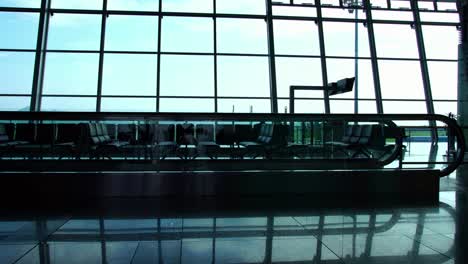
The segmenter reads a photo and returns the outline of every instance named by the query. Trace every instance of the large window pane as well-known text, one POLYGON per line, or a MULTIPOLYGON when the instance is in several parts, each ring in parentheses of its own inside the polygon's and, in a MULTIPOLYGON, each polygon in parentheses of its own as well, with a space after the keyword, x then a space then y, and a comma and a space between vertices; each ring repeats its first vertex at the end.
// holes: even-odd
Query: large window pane
POLYGON ((266 24, 264 20, 252 19, 217 19, 217 48, 219 53, 257 53, 264 54, 268 53, 267 48, 267 41, 266 24))
POLYGON ((156 98, 103 98, 101 102, 101 111, 106 112, 156 112, 156 98))
MULTIPOLYGON (((321 114, 325 113, 324 100, 301 99, 300 99, 296 99, 294 102, 295 113, 321 114)), ((289 100, 283 100, 278 100, 278 112, 281 113, 290 112, 290 104, 289 100)))
MULTIPOLYGON (((80 0, 51 0, 52 8, 69 9, 102 9, 103 5, 103 0, 86 1, 80 0)), ((112 0, 110 2, 114 1, 116 0, 112 0)))
POLYGON ((444 3, 444 2, 437 1, 437 6, 438 10, 445 10, 456 11, 457 9, 457 3, 454 1, 449 3, 447 2, 444 3))
MULTIPOLYGON (((289 97, 290 89, 290 85, 323 86, 322 77, 321 64, 320 59, 298 58, 291 58, 277 57, 276 60, 277 89, 277 93, 279 97, 289 97)), ((317 92, 313 92, 313 97, 323 97, 323 91, 319 91, 317 92)))
POLYGON ((405 58, 419 58, 415 31, 408 25, 379 24, 374 24, 375 35, 377 54, 380 57, 405 58))
POLYGON ((22 7, 35 8, 39 8, 41 4, 41 0, 25 0, 21 1, 15 0, 3 0, 1 1, 0 2, 0 7, 22 7))
POLYGON ((156 95, 157 55, 127 54, 106 54, 104 58, 103 79, 102 91, 103 95, 156 95))
POLYGON ((430 80, 433 99, 457 99, 457 90, 458 84, 457 80, 458 76, 458 62, 447 62, 429 61, 428 64, 429 74, 430 80))
POLYGON ((182 55, 161 55, 161 95, 168 96, 214 96, 214 61, 212 56, 198 56, 194 55, 190 56, 182 55))
POLYGON ((292 16, 311 17, 315 17, 317 16, 317 12, 315 7, 307 6, 308 7, 296 6, 273 6, 273 15, 278 16, 292 16))
POLYGON ((67 111, 88 112, 92 112, 96 111, 96 97, 88 97, 84 98, 76 97, 48 97, 44 96, 42 98, 41 111, 67 111))
POLYGON ((159 7, 159 0, 126 0, 122 1, 116 0, 110 0, 107 5, 107 9, 110 10, 115 10, 136 11, 158 11, 159 7))
POLYGON ((368 33, 366 28, 360 23, 357 24, 353 23, 325 22, 323 23, 324 29, 324 34, 326 55, 331 56, 350 56, 369 57, 370 55, 369 48, 368 33), (355 44, 357 34, 357 44, 358 50, 355 49, 356 43, 355 44))
POLYGON ((384 113, 389 114, 426 114, 427 110, 425 102, 421 101, 384 101, 383 103, 384 113), (404 105, 404 107, 401 106, 404 105))
POLYGON ((337 113, 350 114, 354 113, 354 106, 355 104, 353 100, 332 100, 334 99, 330 100, 330 112, 333 113, 337 113))
POLYGON ((162 0, 162 7, 163 11, 168 12, 183 12, 206 13, 212 13, 213 11, 213 0, 176 0, 178 1, 170 0, 162 0))
POLYGON ((436 114, 440 114, 448 116, 449 113, 452 113, 456 115, 458 114, 457 103, 458 102, 434 102, 434 109, 436 114))
POLYGON ((379 60, 378 64, 379 68, 380 80, 381 83, 382 97, 386 99, 394 99, 398 98, 407 99, 423 99, 425 98, 419 61, 401 61, 379 60))
POLYGON ((318 26, 312 21, 298 21, 276 20, 274 22, 275 54, 304 55, 320 55, 319 41, 318 36, 318 26))
POLYGON ((365 100, 359 100, 358 103, 358 113, 365 114, 376 114, 377 112, 377 108, 376 101, 374 100, 369 101, 365 100))
POLYGON ((353 87, 353 91, 350 92, 332 96, 334 98, 354 98, 355 90, 358 89, 358 98, 363 99, 375 99, 375 93, 372 68, 370 60, 366 60, 364 59, 358 60, 357 65, 355 59, 327 59, 327 64, 328 82, 335 82, 341 79, 353 77, 356 77, 356 79, 353 87), (356 76, 356 65, 357 67, 357 74, 359 75, 356 76))
POLYGON ((455 26, 422 26, 426 55, 428 59, 451 59, 456 60, 458 57, 458 53, 459 33, 455 26))
POLYGON ((360 19, 365 19, 366 17, 365 11, 364 13, 362 9, 355 10, 357 9, 347 8, 340 9, 336 8, 322 8, 322 16, 325 17, 341 18, 354 19, 356 18, 356 11, 357 13, 357 18, 360 19))
POLYGON ((383 8, 387 8, 388 7, 387 4, 387 0, 372 0, 371 3, 372 8, 379 7, 383 8))
POLYGON ((229 0, 217 0, 216 2, 217 8, 216 12, 218 13, 251 14, 266 14, 266 5, 264 0, 235 0, 237 1, 229 0))
POLYGON ((98 64, 99 58, 99 54, 89 54, 57 53, 48 53, 45 71, 43 94, 77 95, 97 95, 97 90, 98 64))
POLYGON ((268 58, 260 57, 242 57, 220 56, 218 58, 218 96, 231 96, 254 97, 268 97, 270 94, 269 85, 269 81, 268 58))
POLYGON ((433 12, 421 12, 420 15, 421 21, 426 22, 453 22, 457 23, 460 22, 460 17, 458 13, 451 13, 433 12))
POLYGON ((0 111, 29 111, 30 109, 30 104, 31 98, 27 96, 23 97, 4 96, 0 96, 0 111))
POLYGON ((413 14, 411 11, 407 11, 391 10, 390 11, 384 10, 372 10, 372 18, 376 20, 389 20, 410 21, 414 21, 413 14))
POLYGON ((149 16, 134 16, 112 15, 107 18, 105 46, 105 50, 130 51, 157 51, 157 42, 158 22, 157 17, 149 16))
POLYGON ((99 50, 100 46, 101 25, 102 17, 101 15, 91 15, 69 14, 54 14, 50 19, 48 38, 47 48, 50 49, 75 50, 99 50))
POLYGON ((27 13, 5 12, 0 12, 0 48, 9 49, 36 49, 38 26, 39 15, 35 13, 27 13))
POLYGON ((162 51, 183 52, 213 52, 213 19, 209 18, 170 17, 164 17, 162 24, 162 51))
POLYGON ((218 112, 223 113, 271 113, 270 99, 218 99, 218 112))
POLYGON ((34 67, 35 53, 31 52, 0 52, 0 94, 30 94, 31 92, 33 79, 34 67))
POLYGON ((214 112, 214 99, 198 99, 192 98, 188 99, 184 98, 160 98, 160 112, 206 112, 210 113, 214 112))

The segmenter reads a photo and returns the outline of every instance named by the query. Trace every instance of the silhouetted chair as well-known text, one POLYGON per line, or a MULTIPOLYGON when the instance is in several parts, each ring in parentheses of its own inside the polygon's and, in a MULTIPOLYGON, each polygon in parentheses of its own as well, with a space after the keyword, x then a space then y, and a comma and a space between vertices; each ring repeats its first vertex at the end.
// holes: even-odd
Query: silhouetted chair
POLYGON ((81 134, 80 126, 77 124, 56 124, 56 138, 54 143, 53 148, 54 155, 61 159, 65 157, 79 159, 80 157, 78 146, 80 140, 81 134))
POLYGON ((198 154, 202 156, 206 156, 211 159, 215 159, 219 157, 220 151, 220 146, 216 143, 215 139, 214 124, 197 124, 196 128, 197 150, 198 154))
POLYGON ((112 154, 118 153, 121 147, 126 146, 130 142, 113 140, 110 136, 107 129, 106 125, 103 123, 88 123, 87 125, 89 132, 89 143, 91 143, 90 149, 90 158, 96 158, 105 157, 111 159, 112 154))
POLYGON ((0 158, 2 158, 6 155, 11 155, 14 150, 15 146, 20 145, 26 144, 29 142, 25 141, 21 141, 13 140, 14 126, 13 124, 0 124, 0 158))
POLYGON ((176 155, 177 145, 175 141, 175 124, 152 124, 153 134, 152 132, 153 138, 152 142, 155 142, 154 148, 157 155, 157 159, 163 160, 169 157, 176 155))
POLYGON ((266 158, 271 158, 273 153, 279 151, 286 150, 288 134, 288 126, 281 124, 270 124, 262 123, 260 127, 258 135, 255 141, 245 141, 238 143, 247 148, 247 153, 253 156, 251 158, 255 158, 259 156, 263 156, 266 158))

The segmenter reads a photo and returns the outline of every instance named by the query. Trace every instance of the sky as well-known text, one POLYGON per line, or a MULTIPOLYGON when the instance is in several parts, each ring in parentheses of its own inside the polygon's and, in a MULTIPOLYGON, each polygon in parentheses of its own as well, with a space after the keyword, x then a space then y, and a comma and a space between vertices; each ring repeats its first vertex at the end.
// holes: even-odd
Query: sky
MULTIPOLYGON (((50 21, 42 104, 44 111, 95 111, 98 77, 101 16, 95 15, 54 13, 50 21), (76 50, 83 50, 89 53, 72 53, 76 50), (65 97, 68 95, 85 95, 81 97, 65 97)), ((135 16, 111 15, 107 18, 102 87, 102 111, 156 111, 157 64, 157 37, 158 20, 156 16, 135 16), (146 54, 117 54, 112 51, 147 52, 146 54)), ((166 97, 189 96, 202 96, 206 98, 160 98, 160 111, 213 112, 215 89, 214 66, 213 19, 207 18, 165 16, 162 20, 161 52, 184 52, 197 54, 185 55, 161 54, 160 59, 160 95, 166 97)), ((217 95, 236 98, 218 98, 218 111, 227 112, 270 111, 270 87, 268 61, 266 55, 268 51, 266 22, 262 19, 217 18, 216 22, 217 32, 216 52, 224 54, 217 56, 217 95), (233 53, 246 53, 260 56, 228 56, 233 53), (255 97, 256 99, 241 99, 237 97, 255 97)), ((0 12, 0 49, 25 49, 23 52, 0 52, 0 103, 2 110, 28 109, 30 97, 17 97, 31 93, 35 52, 25 52, 36 48, 38 14, 28 13, 0 12)), ((300 21, 274 20, 275 55, 305 55, 311 57, 276 56, 277 89, 279 100, 279 112, 288 111, 289 85, 322 85, 322 73, 320 56, 318 26, 312 21, 300 21)), ((374 24, 378 63, 383 99, 425 99, 419 61, 413 59, 419 58, 415 32, 409 25, 374 24)), ((358 44, 358 98, 370 100, 359 102, 360 113, 375 113, 375 96, 367 28, 360 22, 357 26, 358 44)), ((427 58, 433 60, 457 60, 458 32, 454 26, 422 26, 427 58)), ((327 56, 353 57, 355 53, 355 23, 324 22, 325 51, 327 56)), ((457 61, 429 61, 433 99, 457 100, 457 61)), ((264 0, 216 0, 217 10, 220 13, 265 14, 264 0)), ((163 11, 213 13, 212 0, 162 0, 163 11)), ((355 60, 350 58, 328 58, 326 62, 329 82, 355 75, 355 60)), ((157 1, 145 0, 108 0, 108 10, 158 11, 157 1)), ((52 8, 102 9, 102 0, 52 0, 52 8)), ((384 112, 425 112, 425 103, 420 101, 406 102, 407 107, 401 109, 401 102, 385 101, 384 112)), ((315 100, 296 100, 296 111, 308 113, 324 113, 323 99, 315 100)), ((393 12, 376 10, 372 14, 375 19, 408 21, 413 18, 408 11, 393 12)), ((274 15, 291 15, 312 16, 316 15, 315 8, 302 8, 278 7, 273 10, 274 15)), ((421 20, 456 22, 459 17, 455 14, 421 12, 421 20)), ((39 0, 0 0, 0 6, 39 7, 39 0)), ((323 17, 354 18, 355 14, 341 9, 323 8, 323 17)), ((332 112, 352 113, 353 101, 331 101, 332 112)), ((456 111, 456 102, 436 102, 436 110, 443 114, 456 111)), ((323 98, 322 92, 307 92, 298 96, 323 98)), ((354 98, 354 93, 347 93, 334 98, 354 98)), ((392 1, 404 9, 408 2, 392 1)), ((387 1, 371 1, 375 7, 387 1)), ((334 4, 338 1, 323 0, 323 4, 334 4)), ((358 18, 365 18, 365 14, 359 11, 358 18)), ((453 5, 448 4, 442 8, 453 9, 453 5)))

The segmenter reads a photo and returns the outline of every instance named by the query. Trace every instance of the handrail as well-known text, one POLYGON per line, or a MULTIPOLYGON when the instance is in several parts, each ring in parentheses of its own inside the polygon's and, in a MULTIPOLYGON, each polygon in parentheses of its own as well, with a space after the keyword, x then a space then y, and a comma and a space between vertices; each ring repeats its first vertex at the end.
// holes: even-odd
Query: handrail
MULTIPOLYGON (((455 120, 446 116, 440 115, 414 114, 306 114, 255 114, 233 113, 154 113, 102 112, 98 113, 78 112, 10 112, 0 111, 0 120, 17 120, 46 122, 55 120, 60 121, 141 121, 149 122, 166 121, 184 122, 182 121, 210 121, 219 122, 252 121, 287 122, 321 121, 328 122, 345 120, 349 122, 375 122, 387 125, 392 128, 398 128, 394 121, 439 121, 445 123, 451 130, 456 138, 457 146, 455 157, 449 165, 441 170, 441 177, 447 176, 455 170, 463 161, 465 149, 465 139, 462 130, 455 120)), ((401 155, 402 149, 402 144, 404 135, 400 134, 395 137, 396 141, 396 145, 399 149, 393 153, 389 159, 379 161, 381 165, 385 165, 389 162, 395 159, 397 155, 401 155)))

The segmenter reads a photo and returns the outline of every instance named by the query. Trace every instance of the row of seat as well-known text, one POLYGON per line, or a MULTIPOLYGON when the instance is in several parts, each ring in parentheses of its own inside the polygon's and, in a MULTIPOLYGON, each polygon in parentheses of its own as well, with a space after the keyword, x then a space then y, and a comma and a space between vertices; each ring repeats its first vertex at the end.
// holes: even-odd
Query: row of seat
MULTIPOLYGON (((259 156, 270 157, 274 153, 289 152, 285 154, 300 157, 300 153, 304 151, 304 145, 288 142, 292 130, 289 125, 280 123, 209 124, 205 123, 198 124, 188 123, 171 124, 167 123, 155 124, 110 124, 102 122, 89 122, 91 123, 69 124, 0 124, 0 154, 10 153, 14 156, 30 156, 37 153, 55 156, 79 158, 85 156, 92 158, 102 158, 142 156, 153 159, 153 155, 157 153, 159 159, 163 159, 169 156, 177 156, 185 158, 194 157, 201 155, 214 159, 221 155, 226 155, 226 150, 237 157, 243 157, 248 155, 254 158, 259 156)), ((378 134, 379 125, 368 125, 346 124, 344 129, 334 128, 337 133, 344 131, 341 140, 331 140, 325 143, 337 151, 341 151, 352 158, 362 154, 371 158, 372 154, 368 147, 372 144, 384 145, 385 142, 376 142, 376 140, 385 141, 383 136, 378 134)))
POLYGON ((325 143, 335 148, 335 150, 340 151, 344 153, 352 158, 362 155, 368 158, 371 158, 373 154, 372 153, 371 148, 382 148, 385 144, 385 139, 383 135, 383 127, 379 125, 363 124, 346 124, 342 138, 338 141, 330 141, 325 143))

